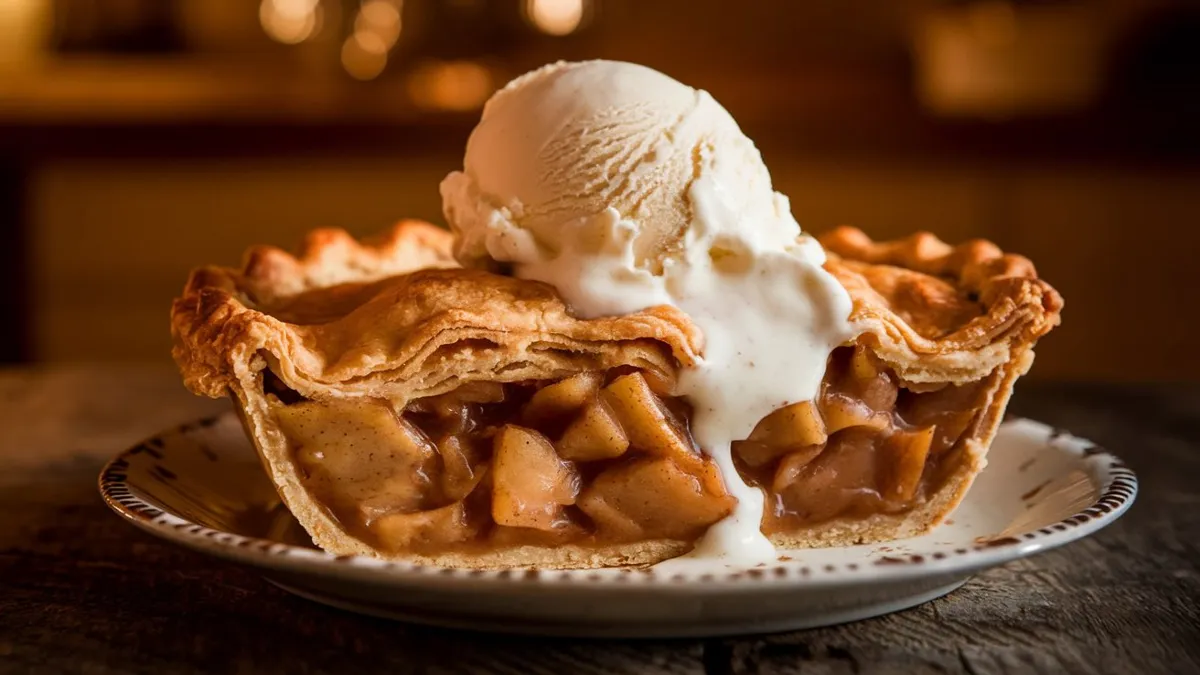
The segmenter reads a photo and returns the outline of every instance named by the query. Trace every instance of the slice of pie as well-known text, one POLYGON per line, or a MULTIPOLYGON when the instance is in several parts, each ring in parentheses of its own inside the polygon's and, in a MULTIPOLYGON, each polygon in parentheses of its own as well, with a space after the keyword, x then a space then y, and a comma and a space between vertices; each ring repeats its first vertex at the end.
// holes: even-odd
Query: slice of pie
MULTIPOLYGON (((608 319, 578 320, 550 285, 455 266, 448 232, 410 220, 379 241, 358 243, 339 230, 312 233, 298 257, 273 248, 253 249, 243 269, 204 268, 195 272, 171 311, 176 360, 190 389, 212 397, 232 396, 281 498, 319 546, 330 552, 477 568, 525 566, 583 568, 652 563, 681 554, 734 508, 717 468, 690 438, 688 404, 672 395, 677 375, 703 355, 703 336, 686 314, 667 305, 608 319)), ((762 529, 776 545, 790 548, 856 544, 911 536, 928 530, 955 508, 979 471, 1017 377, 1031 365, 1033 343, 1057 324, 1062 300, 1023 257, 1003 254, 987 241, 950 247, 927 233, 883 244, 845 227, 822 237, 830 271, 851 295, 857 338, 833 351, 818 399, 777 409, 734 447, 735 462, 744 480, 762 489, 767 504, 762 529)))

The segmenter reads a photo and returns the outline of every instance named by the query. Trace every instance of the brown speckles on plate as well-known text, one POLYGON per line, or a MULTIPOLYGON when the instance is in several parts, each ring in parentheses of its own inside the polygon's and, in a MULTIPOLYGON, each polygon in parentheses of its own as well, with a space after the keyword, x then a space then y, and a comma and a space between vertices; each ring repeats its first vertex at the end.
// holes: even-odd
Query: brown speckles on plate
POLYGON ((1020 496, 1023 501, 1030 501, 1035 497, 1050 484, 1053 480, 1047 479, 1034 487, 1020 496))
POLYGON ((1011 536, 1002 537, 989 540, 985 545, 992 548, 996 547, 1009 546, 1015 545, 1020 543, 1019 539, 1011 536))
POLYGON ((159 518, 164 515, 162 510, 155 507, 146 505, 137 507, 136 512, 142 518, 148 520, 154 520, 159 518))
POLYGON ((219 457, 215 451, 207 444, 202 443, 197 446, 199 451, 209 460, 215 462, 219 460, 219 457))
POLYGON ((127 453, 132 456, 138 455, 143 453, 148 454, 156 459, 162 459, 164 456, 159 447, 155 447, 148 442, 144 442, 136 446, 127 453))

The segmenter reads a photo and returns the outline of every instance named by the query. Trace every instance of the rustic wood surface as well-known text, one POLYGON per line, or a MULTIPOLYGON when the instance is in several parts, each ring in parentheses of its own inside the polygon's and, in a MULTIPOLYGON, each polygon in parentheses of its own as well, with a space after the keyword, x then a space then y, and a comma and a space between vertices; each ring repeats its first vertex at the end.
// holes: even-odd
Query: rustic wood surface
POLYGON ((1200 387, 1190 386, 1132 388, 1030 385, 1019 390, 1014 411, 1075 431, 1121 454, 1140 475, 1143 491, 1124 519, 1090 539, 979 575, 951 596, 894 615, 832 628, 748 638, 664 641, 591 641, 518 638, 419 627, 361 617, 292 597, 250 572, 160 541, 129 526, 105 509, 94 486, 101 464, 117 451, 160 429, 218 409, 221 405, 189 396, 169 370, 125 366, 0 371, 0 673, 382 672, 577 673, 629 672, 650 673, 1200 673, 1200 387))

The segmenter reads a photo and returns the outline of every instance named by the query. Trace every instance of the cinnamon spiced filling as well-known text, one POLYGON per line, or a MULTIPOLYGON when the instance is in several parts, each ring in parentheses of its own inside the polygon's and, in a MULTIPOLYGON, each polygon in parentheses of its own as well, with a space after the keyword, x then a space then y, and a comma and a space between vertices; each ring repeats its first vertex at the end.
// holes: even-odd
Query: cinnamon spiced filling
MULTIPOLYGON (((698 450, 688 430, 690 410, 683 400, 669 396, 670 383, 633 369, 583 373, 557 382, 468 383, 449 393, 410 402, 399 410, 386 401, 357 399, 321 401, 303 399, 268 371, 265 383, 273 415, 294 454, 304 487, 352 534, 384 550, 430 555, 448 552, 473 552, 502 546, 571 544, 594 546, 658 539, 693 540, 732 511, 733 503, 713 462, 698 450)), ((763 532, 789 532, 837 517, 859 517, 910 510, 936 492, 960 461, 961 449, 993 387, 990 378, 966 386, 906 387, 862 347, 841 347, 832 354, 819 398, 779 409, 761 421, 748 439, 734 444, 735 461, 743 480, 764 490, 766 505, 763 532)))

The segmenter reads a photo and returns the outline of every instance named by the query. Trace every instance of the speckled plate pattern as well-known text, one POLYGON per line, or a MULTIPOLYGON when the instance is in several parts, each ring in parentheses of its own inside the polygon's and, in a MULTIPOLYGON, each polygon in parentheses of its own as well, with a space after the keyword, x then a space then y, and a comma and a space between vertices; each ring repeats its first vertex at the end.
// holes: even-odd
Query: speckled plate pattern
POLYGON ((607 637, 672 637, 731 635, 796 629, 853 621, 911 607, 953 591, 976 572, 1086 537, 1115 520, 1131 505, 1137 490, 1136 476, 1117 457, 1087 441, 1028 419, 1006 421, 988 455, 989 464, 950 520, 926 536, 874 545, 781 552, 777 564, 743 570, 712 562, 664 573, 653 568, 576 571, 542 570, 474 571, 384 562, 373 558, 329 555, 317 549, 279 501, 233 412, 168 430, 120 454, 105 467, 98 484, 106 504, 137 527, 200 552, 256 568, 271 582, 308 599, 362 613, 436 625, 532 634, 607 637))

